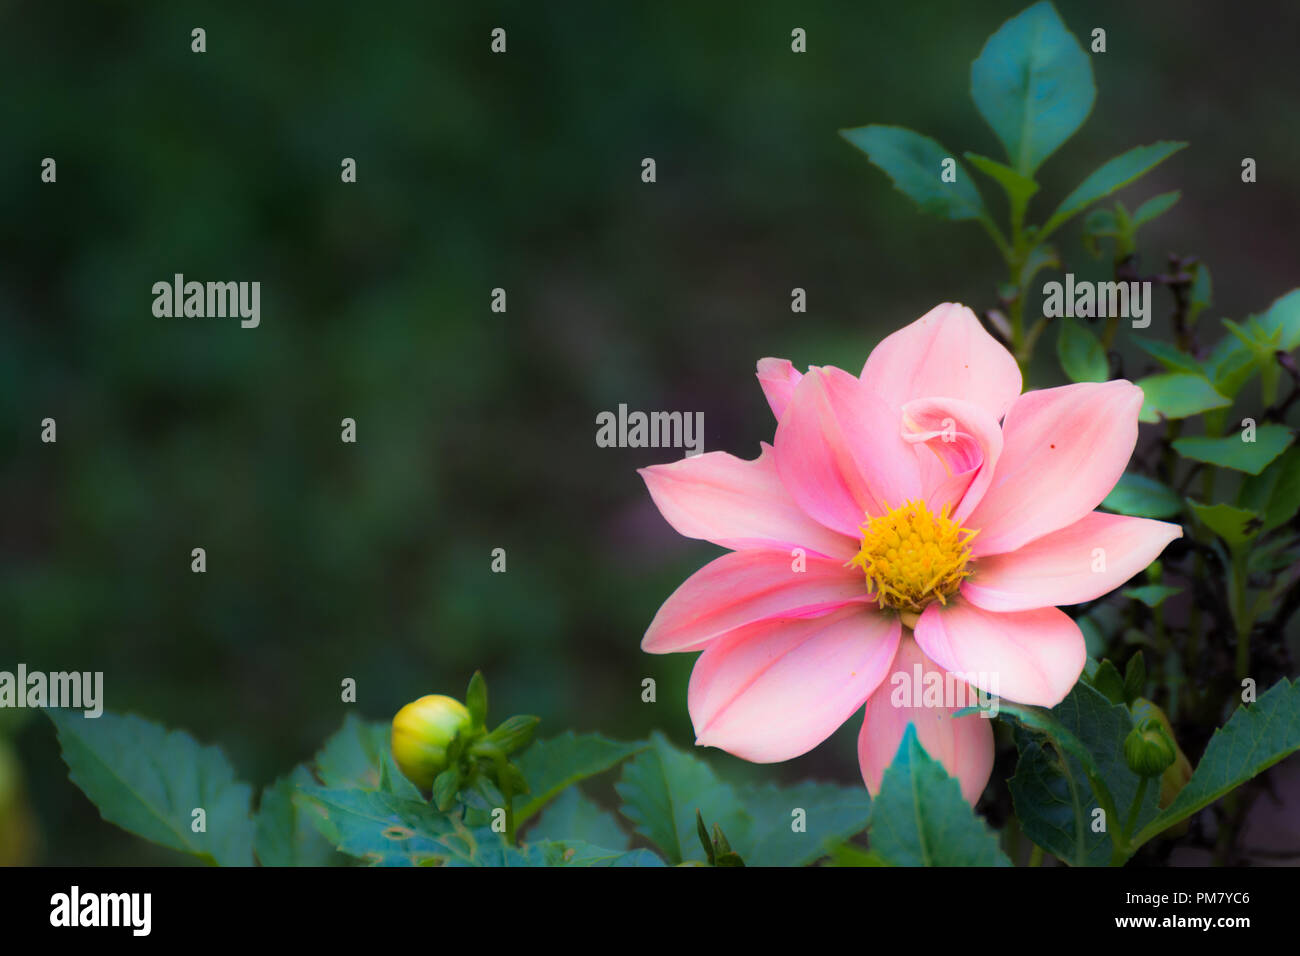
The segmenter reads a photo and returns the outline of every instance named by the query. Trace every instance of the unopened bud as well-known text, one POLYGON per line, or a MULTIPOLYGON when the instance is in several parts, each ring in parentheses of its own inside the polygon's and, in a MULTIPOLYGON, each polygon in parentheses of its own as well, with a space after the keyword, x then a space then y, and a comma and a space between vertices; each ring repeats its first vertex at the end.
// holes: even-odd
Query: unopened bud
POLYGON ((404 706, 393 718, 391 742, 394 760, 403 774, 421 790, 428 791, 436 778, 448 765, 447 748, 459 732, 472 726, 469 710, 460 702, 445 695, 427 695, 404 706))
POLYGON ((1172 741, 1158 720, 1151 717, 1140 722, 1127 736, 1124 743, 1124 753, 1126 762, 1132 771, 1142 777, 1151 777, 1160 775, 1176 761, 1176 749, 1172 741))

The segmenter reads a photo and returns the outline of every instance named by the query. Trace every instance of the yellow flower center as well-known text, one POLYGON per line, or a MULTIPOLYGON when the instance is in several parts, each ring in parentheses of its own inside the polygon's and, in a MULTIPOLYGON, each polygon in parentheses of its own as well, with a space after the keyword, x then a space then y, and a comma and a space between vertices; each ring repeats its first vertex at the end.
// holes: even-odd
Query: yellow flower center
POLYGON ((936 600, 943 604, 956 593, 963 579, 971 573, 966 567, 970 559, 970 541, 976 534, 949 517, 947 504, 937 516, 921 501, 913 501, 875 517, 870 517, 862 529, 862 548, 850 563, 863 569, 866 579, 868 592, 881 606, 896 609, 905 617, 912 620, 928 605, 936 600))

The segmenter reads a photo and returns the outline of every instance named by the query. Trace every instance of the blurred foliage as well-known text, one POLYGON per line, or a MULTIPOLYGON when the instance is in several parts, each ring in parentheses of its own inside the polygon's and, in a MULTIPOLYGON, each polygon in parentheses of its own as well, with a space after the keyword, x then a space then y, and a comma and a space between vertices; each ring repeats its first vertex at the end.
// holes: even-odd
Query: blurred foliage
MULTIPOLYGON (((618 407, 704 411, 707 446, 750 456, 771 433, 770 415, 751 374, 764 354, 856 369, 880 337, 946 299, 986 308, 998 260, 975 225, 953 228, 921 218, 835 131, 866 122, 904 122, 991 155, 996 138, 967 107, 968 67, 990 29, 1024 3, 836 4, 450 4, 176 5, 42 3, 0 3, 1 150, 0 321, 0 508, 0 668, 104 670, 108 708, 143 714, 225 748, 242 777, 259 786, 308 756, 349 709, 382 720, 419 694, 457 689, 480 666, 507 710, 540 714, 548 737, 567 726, 638 738, 657 726, 687 744, 686 656, 645 657, 638 640, 659 604, 713 549, 677 538, 658 517, 633 470, 673 453, 595 447, 595 413, 618 407), (262 327, 243 331, 234 320, 153 318, 150 285, 179 271, 194 279, 262 281, 262 327), (488 32, 508 29, 508 54, 489 54, 488 32), (808 315, 789 313, 792 287, 808 289, 808 315), (38 182, 43 157, 58 159, 58 185, 38 182), (189 572, 190 548, 207 548, 207 574, 189 572), (358 420, 358 444, 338 441, 343 416, 358 420), (40 444, 39 422, 57 418, 58 444, 40 444), (339 183, 341 158, 357 159, 358 183, 339 183), (808 54, 790 53, 792 27, 808 30, 808 54), (643 156, 657 158, 658 183, 639 182, 643 156), (495 286, 509 291, 508 314, 488 310, 495 286), (189 52, 192 27, 206 28, 208 53, 189 52), (357 704, 339 702, 342 678, 357 679, 357 704), (642 678, 658 680, 658 703, 641 703, 642 678), (508 573, 489 572, 494 547, 507 549, 508 573)), ((1146 179, 1147 192, 1182 188, 1185 199, 1145 231, 1153 260, 1172 247, 1215 262, 1217 308, 1241 316, 1292 283, 1300 189, 1287 164, 1300 152, 1300 127, 1278 121, 1298 94, 1292 46, 1300 13, 1285 4, 1231 18, 1179 3, 1065 2, 1060 13, 1081 33, 1092 21, 1109 31, 1086 148, 1043 168, 1044 194, 1061 196, 1097 163, 1133 144, 1173 135, 1194 144, 1146 179), (1259 160, 1260 184, 1239 183, 1243 155, 1259 160)), ((104 825, 67 777, 45 720, 14 730, 42 863, 174 863, 172 856, 104 825)), ((853 721, 828 746, 766 774, 856 781, 853 721)), ((1055 358, 1045 349, 1038 384, 1055 384, 1055 358)), ((751 768, 715 754, 736 775, 751 768)))

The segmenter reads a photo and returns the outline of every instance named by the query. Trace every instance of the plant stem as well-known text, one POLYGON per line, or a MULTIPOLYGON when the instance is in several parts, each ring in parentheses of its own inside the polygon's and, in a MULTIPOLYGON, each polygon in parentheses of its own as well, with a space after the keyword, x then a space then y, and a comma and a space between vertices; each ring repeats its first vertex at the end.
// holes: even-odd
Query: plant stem
POLYGON ((1140 781, 1124 827, 1123 836, 1126 845, 1135 829, 1140 809, 1151 777, 1143 776, 1140 781))

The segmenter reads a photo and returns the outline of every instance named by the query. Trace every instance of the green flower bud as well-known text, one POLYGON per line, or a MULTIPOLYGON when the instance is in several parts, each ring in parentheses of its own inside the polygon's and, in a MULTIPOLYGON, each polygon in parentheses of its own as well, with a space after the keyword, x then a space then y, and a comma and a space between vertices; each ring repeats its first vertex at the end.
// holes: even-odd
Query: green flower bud
POLYGON ((1129 768, 1142 777, 1151 777, 1160 775, 1176 761, 1176 747, 1158 720, 1154 718, 1147 718, 1136 725, 1126 738, 1124 744, 1124 755, 1129 768))
POLYGON ((400 709, 393 719, 391 744, 394 759, 401 772, 422 791, 428 791, 432 787, 434 780, 448 765, 447 747, 460 731, 469 729, 472 723, 469 711, 461 702, 445 695, 426 695, 400 709))
MULTIPOLYGON (((1139 698, 1134 701, 1132 709, 1137 722, 1153 718, 1158 721, 1174 745, 1176 757, 1174 762, 1165 770, 1162 776, 1158 806, 1163 809, 1169 805, 1190 779, 1193 769, 1189 760, 1178 745, 1172 727, 1162 709, 1146 698, 1139 698)), ((1180 835, 1189 828, 1186 820, 1165 832, 1172 835, 1180 835)))

